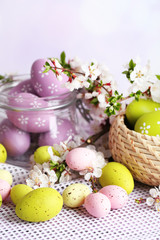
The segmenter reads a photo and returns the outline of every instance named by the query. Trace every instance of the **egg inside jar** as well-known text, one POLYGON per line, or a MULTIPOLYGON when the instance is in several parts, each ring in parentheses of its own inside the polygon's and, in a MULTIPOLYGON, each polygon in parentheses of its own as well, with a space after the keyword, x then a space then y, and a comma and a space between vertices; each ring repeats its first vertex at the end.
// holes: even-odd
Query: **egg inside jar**
POLYGON ((71 138, 78 133, 78 122, 76 110, 76 91, 71 92, 63 85, 67 80, 67 76, 62 76, 62 80, 60 81, 56 78, 54 72, 50 70, 47 74, 43 73, 44 68, 43 66, 46 60, 47 59, 39 59, 32 64, 31 71, 31 76, 26 80, 14 80, 11 82, 0 85, 1 98, 0 105, 0 143, 4 145, 7 151, 8 159, 7 157, 7 162, 15 165, 28 167, 30 161, 29 159, 38 146, 53 146, 53 144, 58 144, 65 141, 70 137, 71 138))

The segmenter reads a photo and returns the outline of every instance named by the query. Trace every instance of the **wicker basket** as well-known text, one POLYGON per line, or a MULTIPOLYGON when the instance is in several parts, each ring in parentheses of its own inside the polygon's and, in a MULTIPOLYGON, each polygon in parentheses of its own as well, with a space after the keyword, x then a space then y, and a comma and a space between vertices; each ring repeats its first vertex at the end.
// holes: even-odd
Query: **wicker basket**
POLYGON ((109 146, 114 160, 123 164, 130 170, 135 180, 146 184, 152 186, 156 186, 160 185, 160 141, 157 137, 144 135, 128 129, 124 122, 124 115, 118 115, 115 119, 110 129, 109 136, 109 146))

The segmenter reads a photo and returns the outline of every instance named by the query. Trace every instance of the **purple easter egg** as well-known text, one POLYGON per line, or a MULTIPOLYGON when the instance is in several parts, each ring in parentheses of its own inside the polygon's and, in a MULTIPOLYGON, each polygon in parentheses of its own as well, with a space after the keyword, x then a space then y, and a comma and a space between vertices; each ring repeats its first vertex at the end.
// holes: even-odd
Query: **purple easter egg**
POLYGON ((43 97, 59 95, 69 92, 69 91, 64 85, 68 80, 68 76, 64 75, 66 74, 61 74, 62 78, 62 81, 58 80, 54 72, 52 71, 51 70, 46 73, 43 73, 44 69, 45 70, 44 66, 46 61, 48 61, 49 62, 51 66, 53 66, 52 62, 50 60, 46 59, 37 59, 33 64, 31 70, 31 78, 32 84, 35 90, 38 95, 43 97))
POLYGON ((1 122, 0 127, 0 143, 2 143, 6 149, 9 156, 18 156, 22 155, 29 149, 30 145, 30 137, 29 133, 23 131, 14 126, 8 119, 5 119, 1 122))
POLYGON ((35 133, 39 133, 48 131, 55 126, 56 118, 54 114, 53 110, 40 110, 41 108, 45 108, 49 107, 48 102, 47 102, 33 94, 29 93, 20 93, 13 97, 9 97, 9 105, 16 109, 21 108, 19 111, 13 111, 7 110, 7 115, 9 119, 14 125, 23 130, 29 132, 35 133), (34 109, 32 110, 22 111, 28 109, 34 109))
POLYGON ((64 141, 68 139, 69 136, 71 136, 73 137, 76 133, 75 127, 74 126, 69 120, 65 119, 57 119, 57 126, 50 131, 45 133, 42 133, 39 138, 39 146, 51 145, 52 146, 54 144, 59 144, 59 143, 64 141))
POLYGON ((35 94, 35 91, 33 87, 30 79, 26 80, 25 80, 21 82, 16 86, 12 88, 9 92, 9 95, 15 96, 16 94, 24 92, 35 94))

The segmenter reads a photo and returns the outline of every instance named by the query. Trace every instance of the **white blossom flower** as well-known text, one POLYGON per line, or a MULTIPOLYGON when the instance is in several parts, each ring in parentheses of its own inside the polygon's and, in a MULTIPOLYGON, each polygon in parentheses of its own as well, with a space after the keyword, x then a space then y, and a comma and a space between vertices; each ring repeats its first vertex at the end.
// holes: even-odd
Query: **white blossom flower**
POLYGON ((151 94, 151 98, 152 96, 153 101, 158 102, 160 103, 160 80, 157 80, 156 82, 151 85, 151 90, 150 88, 151 94))
POLYGON ((50 170, 50 168, 49 163, 44 163, 41 165, 42 164, 38 164, 34 165, 33 169, 29 172, 29 178, 27 179, 26 180, 27 185, 35 189, 39 187, 54 187, 52 186, 56 183, 58 179, 56 174, 54 170, 50 170))
POLYGON ((98 66, 95 60, 94 62, 92 62, 89 66, 88 64, 82 65, 82 71, 85 75, 86 79, 90 79, 92 81, 96 80, 99 75, 100 77, 101 72, 98 68, 98 66))
POLYGON ((130 89, 131 91, 136 92, 139 90, 142 90, 140 91, 145 92, 155 81, 155 77, 150 70, 150 66, 149 64, 147 65, 143 68, 139 65, 136 65, 134 69, 130 75, 131 82, 132 80, 133 82, 132 87, 130 89))
POLYGON ((102 152, 98 152, 96 151, 94 146, 90 145, 86 147, 90 149, 96 154, 96 158, 95 159, 92 163, 92 167, 90 167, 79 172, 80 175, 84 175, 85 180, 90 180, 90 178, 94 177, 99 178, 102 174, 102 169, 106 164, 106 160, 105 162, 104 156, 102 152))
POLYGON ((154 203, 154 199, 152 197, 148 197, 146 200, 146 202, 148 206, 152 206, 154 203))
POLYGON ((69 59, 69 63, 72 69, 74 69, 76 71, 81 71, 81 67, 82 63, 80 59, 76 56, 76 57, 70 60, 69 59))
POLYGON ((158 188, 156 187, 149 190, 149 194, 152 195, 146 199, 146 203, 148 206, 152 206, 154 205, 156 210, 159 211, 160 211, 160 185, 158 188))
POLYGON ((106 97, 104 93, 100 93, 102 94, 99 94, 97 98, 99 102, 99 107, 103 109, 104 109, 108 106, 110 105, 106 102, 106 97))
POLYGON ((73 91, 75 89, 79 89, 84 87, 88 88, 89 87, 89 83, 87 82, 85 77, 82 75, 80 75, 76 77, 73 81, 69 82, 69 81, 65 83, 65 87, 69 89, 71 91, 73 91))
POLYGON ((72 174, 69 167, 65 167, 67 168, 63 171, 59 180, 60 183, 68 182, 68 181, 72 180, 72 174))

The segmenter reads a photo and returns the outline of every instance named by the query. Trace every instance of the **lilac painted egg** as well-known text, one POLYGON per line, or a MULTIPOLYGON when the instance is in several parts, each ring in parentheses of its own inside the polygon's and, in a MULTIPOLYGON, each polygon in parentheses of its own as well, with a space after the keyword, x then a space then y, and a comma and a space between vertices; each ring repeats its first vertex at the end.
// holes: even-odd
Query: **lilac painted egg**
POLYGON ((0 143, 2 143, 5 147, 9 156, 19 156, 23 154, 29 149, 30 145, 30 137, 29 133, 23 131, 14 126, 8 119, 5 119, 1 122, 0 127, 0 143))
POLYGON ((39 146, 51 145, 55 144, 59 144, 59 143, 64 141, 68 139, 69 136, 71 136, 73 137, 76 133, 75 127, 74 126, 69 120, 65 119, 58 119, 57 117, 57 123, 56 125, 51 131, 41 134, 39 138, 39 146))
POLYGON ((15 96, 16 94, 24 92, 31 93, 35 94, 35 91, 33 87, 30 79, 26 80, 25 80, 21 82, 16 86, 12 88, 9 92, 9 95, 15 96))
POLYGON ((62 81, 59 81, 56 76, 54 72, 50 70, 49 72, 45 73, 43 73, 44 69, 45 69, 44 66, 45 62, 47 61, 53 66, 52 62, 50 60, 46 59, 37 59, 33 64, 31 70, 31 78, 32 84, 35 90, 38 95, 43 97, 52 96, 63 94, 70 91, 63 85, 68 81, 68 77, 64 74, 60 75, 62 76, 62 81))
POLYGON ((10 97, 9 100, 9 105, 16 108, 16 109, 21 108, 20 111, 7 111, 7 115, 9 119, 14 125, 23 130, 29 132, 35 133, 39 133, 48 131, 55 126, 56 117, 55 116, 53 110, 40 110, 40 108, 46 108, 49 106, 47 101, 45 101, 42 99, 33 94, 29 93, 19 93, 14 97, 10 97), (23 109, 29 109, 34 109, 32 110, 23 111, 23 109))

